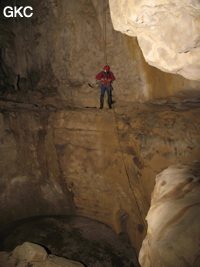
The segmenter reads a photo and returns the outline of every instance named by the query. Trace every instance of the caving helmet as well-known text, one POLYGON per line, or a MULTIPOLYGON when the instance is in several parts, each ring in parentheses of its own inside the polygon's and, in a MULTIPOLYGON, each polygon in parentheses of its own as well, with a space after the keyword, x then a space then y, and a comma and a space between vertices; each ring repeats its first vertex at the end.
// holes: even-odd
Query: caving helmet
POLYGON ((106 66, 104 66, 103 70, 107 72, 108 72, 110 68, 107 64, 106 66))

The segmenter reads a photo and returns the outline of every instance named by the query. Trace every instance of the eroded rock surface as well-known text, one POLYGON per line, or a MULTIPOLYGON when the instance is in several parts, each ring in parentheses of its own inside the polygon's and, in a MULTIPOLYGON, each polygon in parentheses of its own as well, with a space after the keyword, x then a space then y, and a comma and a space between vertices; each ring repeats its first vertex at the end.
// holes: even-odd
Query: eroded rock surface
POLYGON ((147 215, 148 229, 147 235, 143 243, 139 259, 142 267, 151 267, 155 266, 159 267, 184 266, 192 266, 196 267, 200 265, 199 239, 200 233, 199 223, 200 217, 200 162, 195 162, 190 164, 171 166, 158 175, 157 174, 155 188, 152 195, 151 207, 147 215))
POLYGON ((141 1, 133 0, 109 0, 113 25, 116 30, 131 36, 137 36, 138 41, 146 61, 151 65, 157 67, 163 71, 180 74, 181 75, 188 79, 195 80, 200 80, 200 18, 200 5, 198 0, 182 1, 169 0, 163 1, 158 0, 154 1, 145 0, 141 1))

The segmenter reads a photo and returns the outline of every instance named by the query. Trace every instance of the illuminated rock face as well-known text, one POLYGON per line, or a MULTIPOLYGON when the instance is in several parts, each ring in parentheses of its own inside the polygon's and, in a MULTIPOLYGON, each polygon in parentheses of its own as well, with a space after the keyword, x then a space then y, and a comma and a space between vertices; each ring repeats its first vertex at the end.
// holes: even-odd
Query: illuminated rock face
MULTIPOLYGON (((114 84, 114 93, 120 100, 143 101, 150 99, 172 97, 189 97, 199 95, 200 82, 187 80, 178 75, 163 72, 147 64, 144 59, 136 38, 131 37, 114 30, 112 25, 108 3, 105 13, 104 5, 97 0, 78 0, 70 1, 60 0, 30 1, 25 3, 34 7, 34 17, 28 18, 5 19, 0 12, 0 22, 3 26, 0 30, 0 64, 3 68, 0 68, 0 91, 9 90, 21 91, 34 90, 50 90, 55 87, 60 94, 70 105, 93 106, 99 105, 99 101, 94 101, 99 93, 99 88, 90 88, 87 83, 95 84, 95 74, 101 71, 105 64, 104 53, 104 46, 103 21, 106 12, 106 39, 107 61, 116 77, 114 84)), ((150 42, 150 49, 146 44, 142 49, 146 48, 144 55, 148 53, 152 57, 156 54, 160 61, 170 61, 177 65, 179 59, 170 59, 169 47, 165 44, 166 34, 163 27, 163 39, 157 47, 165 47, 157 51, 155 45, 150 42), (167 51, 167 57, 163 55, 163 51, 167 51)), ((200 61, 193 51, 194 59, 188 57, 191 62, 188 67, 193 74, 194 60, 200 61)), ((13 1, 0 1, 0 10, 6 5, 13 5, 13 1)), ((116 11, 115 6, 111 6, 112 18, 116 11)), ((122 18, 116 17, 121 20, 127 12, 120 9, 123 14, 122 18)), ((192 52, 182 53, 183 58, 192 52)), ((145 43, 143 34, 139 41, 145 43)), ((183 34, 177 42, 185 38, 183 34)), ((118 6, 118 0, 114 5, 118 6)), ((168 70, 164 66, 162 70, 168 70)), ((113 18, 115 28, 116 22, 113 18)), ((192 23, 188 22, 187 26, 192 23)))
POLYGON ((151 207, 147 215, 148 229, 147 235, 143 243, 139 259, 142 267, 147 267, 154 266, 158 267, 181 266, 200 266, 199 238, 200 234, 199 222, 200 218, 200 166, 200 162, 195 162, 191 164, 171 166, 158 175, 156 179, 156 185, 152 197, 151 207))
POLYGON ((187 0, 182 1, 170 0, 144 0, 140 1, 136 0, 109 0, 113 25, 115 29, 130 36, 137 36, 138 41, 146 61, 151 65, 156 67, 166 72, 175 73, 179 74, 188 79, 193 80, 200 80, 200 8, 200 4, 198 0, 187 0))

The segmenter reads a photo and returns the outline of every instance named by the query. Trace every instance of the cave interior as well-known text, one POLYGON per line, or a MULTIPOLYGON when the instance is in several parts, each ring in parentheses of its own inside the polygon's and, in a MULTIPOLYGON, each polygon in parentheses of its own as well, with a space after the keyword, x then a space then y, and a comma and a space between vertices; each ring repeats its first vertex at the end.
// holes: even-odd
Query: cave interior
MULTIPOLYGON (((2 11, 0 17, 0 215, 0 251, 9 252, 26 241, 41 245, 51 254, 79 262, 88 267, 107 267, 114 266, 127 267, 140 266, 145 267, 200 266, 200 254, 196 247, 200 235, 198 226, 191 226, 192 234, 186 231, 187 227, 199 218, 199 166, 195 165, 199 159, 200 151, 200 80, 188 79, 175 72, 162 70, 148 63, 140 46, 141 38, 114 29, 111 16, 115 11, 112 5, 119 5, 119 1, 78 0, 52 0, 40 1, 10 0, 6 1, 0 0, 1 11, 7 6, 31 6, 33 10, 33 17, 15 17, 5 18, 2 11), (107 106, 107 95, 104 96, 104 108, 99 110, 100 86, 95 77, 103 68, 107 64, 115 76, 112 93, 113 100, 112 109, 107 106), (181 251, 168 252, 165 246, 160 266, 153 260, 159 256, 159 248, 152 244, 154 239, 161 246, 166 243, 164 239, 173 228, 173 237, 179 234, 179 225, 184 226, 181 231, 185 232, 185 239, 176 239, 181 251), (187 265, 175 264, 184 254, 184 248, 188 251, 187 265), (165 203, 159 211, 160 203, 165 203), (167 217, 172 218, 166 224, 167 217), (175 169, 169 166, 180 166, 175 169), (140 252, 142 245, 146 247, 140 252), (171 203, 169 209, 166 203, 171 203), (156 217, 162 216, 162 221, 156 217)), ((193 72, 192 63, 186 76, 193 72)), ((175 241, 168 241, 168 247, 175 241)))

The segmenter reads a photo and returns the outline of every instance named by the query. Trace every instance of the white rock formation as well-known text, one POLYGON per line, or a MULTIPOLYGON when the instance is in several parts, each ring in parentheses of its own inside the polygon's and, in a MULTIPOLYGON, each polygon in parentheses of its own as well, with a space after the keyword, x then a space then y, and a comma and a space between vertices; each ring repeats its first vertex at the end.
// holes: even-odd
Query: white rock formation
POLYGON ((139 260, 142 267, 176 267, 191 266, 195 267, 200 266, 200 252, 199 248, 200 236, 200 229, 199 225, 200 219, 200 162, 195 162, 190 164, 171 166, 158 175, 156 179, 156 185, 152 197, 151 207, 147 215, 148 229, 147 235, 140 251, 139 260))
POLYGON ((38 267, 84 267, 81 263, 52 255, 48 255, 44 248, 36 244, 26 242, 21 245, 15 248, 11 253, 1 252, 0 253, 0 266, 5 267, 14 267, 12 266, 21 267, 28 267, 26 266, 38 267))
POLYGON ((166 72, 175 73, 179 74, 190 80, 200 80, 200 0, 116 0, 109 0, 112 21, 113 23, 114 29, 131 36, 137 36, 138 41, 146 61, 151 65, 156 67, 166 72))
POLYGON ((31 243, 27 242, 26 242, 21 245, 22 246, 17 246, 13 251, 13 256, 17 257, 15 258, 19 258, 23 261, 36 262, 42 262, 46 260, 47 258, 47 254, 46 250, 42 247, 36 244, 31 243))

